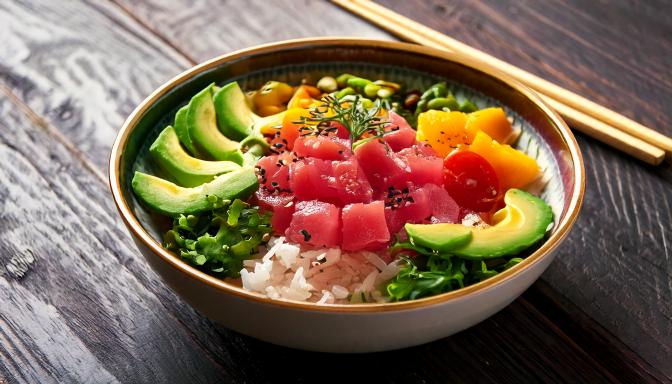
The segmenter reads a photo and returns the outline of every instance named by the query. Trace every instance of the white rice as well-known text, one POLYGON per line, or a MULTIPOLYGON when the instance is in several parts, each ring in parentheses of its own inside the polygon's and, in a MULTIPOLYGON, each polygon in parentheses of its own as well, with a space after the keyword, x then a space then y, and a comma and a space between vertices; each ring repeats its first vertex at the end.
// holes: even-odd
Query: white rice
POLYGON ((369 302, 386 302, 385 284, 397 275, 400 268, 397 261, 386 263, 377 253, 366 251, 344 253, 338 248, 302 251, 299 245, 285 242, 285 237, 272 238, 268 245, 268 250, 262 249, 257 258, 243 261, 244 268, 240 271, 243 288, 252 291, 262 293, 273 299, 278 299, 314 302, 320 304, 335 304, 369 302))

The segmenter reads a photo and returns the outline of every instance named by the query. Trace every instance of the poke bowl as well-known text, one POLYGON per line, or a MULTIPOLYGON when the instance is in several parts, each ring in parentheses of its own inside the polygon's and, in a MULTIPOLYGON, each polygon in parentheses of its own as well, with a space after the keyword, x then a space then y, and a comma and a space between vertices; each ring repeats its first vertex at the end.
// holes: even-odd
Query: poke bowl
POLYGON ((161 86, 137 107, 121 128, 112 149, 109 170, 111 192, 121 216, 137 246, 152 267, 181 298, 208 317, 232 330, 279 345, 323 352, 369 352, 396 349, 429 342, 463 330, 501 310, 531 285, 547 268, 578 215, 584 192, 584 169, 578 145, 563 120, 527 88, 508 77, 434 49, 404 43, 347 38, 316 38, 281 42, 250 48, 221 56, 191 68, 161 86))

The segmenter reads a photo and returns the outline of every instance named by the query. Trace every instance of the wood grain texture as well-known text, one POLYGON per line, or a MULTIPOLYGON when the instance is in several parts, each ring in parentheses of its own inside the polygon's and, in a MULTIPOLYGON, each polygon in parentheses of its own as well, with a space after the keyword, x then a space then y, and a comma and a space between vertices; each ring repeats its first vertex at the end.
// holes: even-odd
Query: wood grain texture
MULTIPOLYGON (((572 337, 595 329, 589 318, 575 324, 575 315, 586 311, 606 325, 605 335, 615 331, 604 303, 619 311, 628 305, 614 301, 610 294, 631 289, 630 301, 641 299, 640 290, 615 284, 613 274, 628 268, 608 265, 595 276, 592 263, 583 266, 577 256, 570 264, 564 254, 545 278, 580 305, 561 326, 537 308, 548 305, 547 292, 518 302, 478 326, 437 343, 402 351, 361 356, 333 356, 289 350, 243 337, 214 324, 191 309, 160 282, 134 248, 111 203, 102 175, 114 132, 134 106, 155 87, 189 65, 227 50, 279 38, 351 31, 372 36, 384 34, 327 4, 313 1, 255 2, 249 7, 231 7, 234 3, 199 2, 186 10, 179 2, 136 3, 119 0, 123 8, 109 3, 66 2, 0 3, 0 27, 4 44, 0 46, 0 78, 10 96, 0 96, 0 177, 13 183, 0 183, 0 262, 5 268, 0 280, 0 375, 12 382, 313 382, 324 374, 318 369, 331 363, 338 367, 325 381, 349 381, 360 377, 392 382, 467 382, 560 382, 653 381, 666 379, 644 364, 642 372, 630 370, 642 361, 635 357, 624 363, 622 354, 594 355, 591 351, 616 350, 609 338, 580 344, 572 337), (208 23, 195 17, 199 14, 224 17, 240 29, 219 34, 219 17, 207 16, 208 23), (277 25, 280 15, 300 13, 307 22, 277 25), (302 369, 291 373, 284 367, 304 361, 302 369), (169 29, 161 26, 178 19, 182 21, 169 29)), ((649 182, 640 189, 618 189, 611 169, 595 168, 603 183, 592 203, 594 212, 620 205, 621 201, 610 202, 607 184, 614 188, 612 193, 651 199, 654 192, 663 192, 664 172, 641 172, 642 167, 590 141, 584 142, 593 152, 595 165, 620 160, 620 173, 649 182)), ((666 343, 652 344, 652 330, 664 331, 659 322, 661 311, 644 299, 636 308, 645 320, 632 329, 633 311, 620 314, 619 324, 647 341, 645 347, 660 350, 666 343)), ((608 225, 596 219, 584 224, 582 239, 570 252, 582 254, 600 253, 615 247, 608 225), (599 247, 590 241, 590 225, 597 225, 606 240, 599 247)), ((641 231, 651 231, 651 245, 670 240, 666 228, 654 226, 667 218, 653 215, 639 220, 641 231)), ((670 282, 659 277, 658 284, 649 279, 650 294, 669 309, 669 297, 661 296, 655 288, 670 282)), ((555 313, 566 317, 566 305, 559 303, 555 313)), ((658 259, 656 268, 669 265, 658 259)))
MULTIPOLYGON (((608 5, 598 2, 558 2, 434 1, 411 3, 389 0, 380 0, 382 4, 493 55, 560 84, 668 134, 672 134, 672 79, 669 68, 672 63, 672 25, 670 17, 671 4, 663 2, 612 2, 608 5)), ((582 214, 569 238, 559 250, 559 256, 542 278, 668 376, 672 378, 672 367, 669 363, 672 352, 672 221, 672 174, 668 163, 656 169, 624 157, 592 139, 578 135, 587 170, 587 186, 582 214)))
POLYGON ((239 2, 234 1, 202 0, 193 1, 185 0, 166 1, 156 0, 113 0, 137 20, 195 62, 200 62, 229 51, 268 42, 296 38, 319 36, 353 36, 383 39, 392 39, 389 34, 368 24, 322 0, 285 0, 279 1, 255 0, 245 1, 244 6, 239 2))

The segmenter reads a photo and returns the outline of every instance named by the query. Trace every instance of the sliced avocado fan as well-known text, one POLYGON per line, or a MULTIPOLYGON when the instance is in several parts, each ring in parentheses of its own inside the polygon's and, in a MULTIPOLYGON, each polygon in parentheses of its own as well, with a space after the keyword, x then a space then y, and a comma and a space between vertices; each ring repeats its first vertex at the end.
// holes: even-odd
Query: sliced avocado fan
POLYGON ((137 197, 146 205, 152 209, 163 214, 175 217, 181 214, 194 214, 206 211, 213 208, 212 203, 207 196, 214 195, 223 200, 246 199, 258 188, 257 176, 252 168, 242 168, 235 171, 218 176, 212 181, 193 188, 184 188, 164 179, 136 171, 132 181, 132 187, 137 197))
POLYGON ((186 123, 189 135, 197 151, 215 160, 226 160, 235 162, 241 165, 243 158, 237 142, 228 138, 220 132, 217 125, 215 109, 212 96, 213 83, 193 97, 188 105, 188 110, 186 118, 186 123))
POLYGON ((252 134, 252 127, 257 117, 248 105, 244 94, 237 82, 231 82, 220 88, 214 95, 213 100, 215 107, 219 129, 228 137, 240 141, 246 138, 252 134))
POLYGON ((207 161, 196 158, 189 155, 180 144, 176 130, 172 127, 168 126, 159 135, 152 145, 149 150, 155 161, 169 174, 176 180, 178 185, 185 187, 195 187, 213 180, 215 176, 240 169, 239 165, 230 161, 207 161))
POLYGON ((413 243, 462 257, 466 259, 481 260, 514 255, 526 249, 543 238, 553 220, 553 214, 550 206, 539 198, 521 190, 511 189, 506 192, 504 199, 506 206, 493 215, 493 225, 486 228, 475 228, 464 226, 460 224, 406 224, 405 227, 410 239, 413 243), (470 232, 470 236, 465 235, 465 229, 470 232))
POLYGON ((186 121, 188 110, 189 108, 187 104, 177 111, 175 117, 174 128, 177 135, 180 141, 191 155, 195 156, 200 157, 190 137, 186 121))

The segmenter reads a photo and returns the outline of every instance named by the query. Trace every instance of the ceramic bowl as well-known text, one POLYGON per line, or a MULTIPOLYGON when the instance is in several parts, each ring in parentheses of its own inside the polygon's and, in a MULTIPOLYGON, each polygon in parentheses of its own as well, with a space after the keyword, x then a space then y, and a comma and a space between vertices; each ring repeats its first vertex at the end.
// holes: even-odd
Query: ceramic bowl
POLYGON ((414 45, 395 42, 336 38, 315 38, 289 41, 254 47, 218 57, 187 70, 160 87, 138 106, 123 125, 113 146, 109 169, 111 191, 121 216, 140 250, 152 267, 179 296, 206 316, 235 331, 276 344, 308 350, 335 352, 364 352, 390 350, 421 344, 445 337, 478 323, 508 305, 537 279, 554 258, 554 251, 566 236, 578 215, 584 191, 584 171, 581 155, 575 139, 563 120, 531 91, 506 75, 486 70, 476 63, 456 59, 450 53, 414 45), (496 105, 504 107, 522 133, 515 146, 538 159, 549 181, 542 196, 552 207, 555 214, 555 225, 546 240, 521 263, 483 282, 451 292, 418 300, 380 304, 326 305, 273 300, 205 274, 189 266, 161 246, 161 235, 166 223, 141 208, 131 191, 130 182, 134 169, 152 171, 151 162, 147 161, 147 149, 160 130, 172 121, 175 111, 201 89, 212 82, 220 84, 235 80, 248 89, 258 87, 270 78, 298 83, 303 78, 317 78, 342 72, 405 82, 409 89, 426 87, 438 80, 448 81, 460 98, 469 97, 481 107, 496 105))

